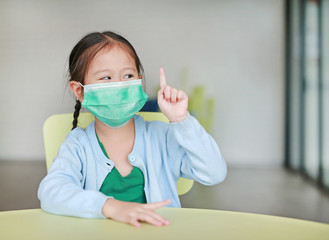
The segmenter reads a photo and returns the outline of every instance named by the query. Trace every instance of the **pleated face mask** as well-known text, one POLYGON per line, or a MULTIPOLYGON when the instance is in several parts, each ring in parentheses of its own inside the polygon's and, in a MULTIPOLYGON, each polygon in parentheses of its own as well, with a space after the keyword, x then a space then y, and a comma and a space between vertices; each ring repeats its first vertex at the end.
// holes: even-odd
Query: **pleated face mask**
POLYGON ((144 105, 148 99, 148 95, 142 89, 141 79, 134 80, 124 81, 84 85, 80 84, 84 87, 84 98, 82 102, 82 106, 90 111, 98 119, 110 127, 117 128, 124 126, 144 105))

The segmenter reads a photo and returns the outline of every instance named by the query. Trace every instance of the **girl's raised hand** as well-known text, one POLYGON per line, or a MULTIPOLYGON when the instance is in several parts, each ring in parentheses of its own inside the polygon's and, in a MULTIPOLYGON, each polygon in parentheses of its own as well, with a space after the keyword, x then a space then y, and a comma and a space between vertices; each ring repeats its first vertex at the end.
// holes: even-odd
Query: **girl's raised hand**
POLYGON ((186 118, 187 114, 188 101, 188 97, 186 93, 180 90, 173 88, 168 85, 167 86, 164 70, 163 68, 160 68, 160 89, 158 92, 158 104, 163 114, 167 117, 170 122, 177 122, 182 121, 186 118))
POLYGON ((169 225, 169 221, 165 219, 161 216, 155 212, 155 210, 164 206, 170 204, 170 200, 167 200, 155 203, 143 204, 131 202, 126 202, 108 198, 103 207, 102 212, 105 217, 110 218, 117 221, 126 223, 130 224, 135 227, 140 227, 142 222, 146 222, 156 226, 160 226, 169 225))

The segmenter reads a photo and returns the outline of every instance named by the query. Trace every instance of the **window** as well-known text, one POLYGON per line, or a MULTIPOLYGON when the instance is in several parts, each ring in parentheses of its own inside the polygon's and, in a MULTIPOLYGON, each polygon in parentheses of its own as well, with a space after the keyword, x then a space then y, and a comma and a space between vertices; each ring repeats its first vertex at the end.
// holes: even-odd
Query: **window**
POLYGON ((329 187, 329 0, 287 0, 286 18, 287 24, 286 33, 287 95, 287 105, 286 158, 286 165, 291 168, 297 170, 313 179, 318 181, 319 185, 329 187))

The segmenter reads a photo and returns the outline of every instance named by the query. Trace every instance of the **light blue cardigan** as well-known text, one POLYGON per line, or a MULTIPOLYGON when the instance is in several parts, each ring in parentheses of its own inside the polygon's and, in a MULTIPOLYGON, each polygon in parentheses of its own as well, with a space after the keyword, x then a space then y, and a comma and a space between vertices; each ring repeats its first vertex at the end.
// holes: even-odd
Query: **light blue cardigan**
MULTIPOLYGON (((133 149, 128 157, 131 164, 141 169, 145 179, 145 194, 148 203, 171 199, 170 207, 180 207, 179 197, 177 193, 176 184, 179 177, 183 177, 193 179, 205 185, 213 185, 221 182, 225 179, 227 171, 226 164, 215 141, 189 113, 184 121, 169 124, 157 121, 148 122, 138 115, 134 116, 135 126, 135 141, 133 149)), ((39 185, 38 195, 43 210, 55 214, 89 218, 105 218, 102 214, 102 208, 108 197, 98 191, 107 175, 112 169, 115 164, 104 155, 98 143, 95 133, 95 125, 93 121, 85 130, 77 128, 70 132, 61 146, 58 154, 50 168, 48 174, 39 185)))

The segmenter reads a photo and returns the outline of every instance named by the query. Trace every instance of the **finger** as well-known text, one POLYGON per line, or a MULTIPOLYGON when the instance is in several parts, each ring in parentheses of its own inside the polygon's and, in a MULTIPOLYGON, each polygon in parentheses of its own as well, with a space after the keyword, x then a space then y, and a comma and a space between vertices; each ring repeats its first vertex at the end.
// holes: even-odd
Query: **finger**
POLYGON ((163 68, 160 68, 159 72, 160 76, 160 88, 164 87, 165 85, 166 87, 166 80, 164 70, 163 68))
POLYGON ((162 87, 158 92, 158 101, 163 99, 164 97, 164 87, 162 87))
POLYGON ((144 211, 140 211, 140 213, 144 213, 149 215, 151 217, 155 219, 162 224, 168 225, 169 223, 169 221, 167 220, 159 214, 153 210, 151 209, 144 209, 144 211))
POLYGON ((164 94, 163 94, 165 99, 168 101, 170 101, 171 97, 170 94, 171 96, 171 87, 167 85, 165 86, 164 87, 164 94))
POLYGON ((145 204, 145 208, 148 209, 155 210, 162 207, 170 204, 171 200, 169 199, 164 201, 158 202, 145 204))
POLYGON ((169 221, 157 213, 152 210, 150 210, 149 209, 148 214, 151 216, 163 225, 169 225, 169 221))
POLYGON ((174 88, 171 88, 171 102, 176 103, 177 101, 177 94, 178 90, 174 88))
POLYGON ((179 101, 185 99, 187 99, 188 98, 185 92, 181 90, 178 90, 177 95, 177 100, 179 101))
POLYGON ((162 226, 163 224, 162 222, 155 218, 149 213, 151 212, 142 212, 144 213, 140 213, 138 217, 139 220, 145 222, 149 223, 156 226, 162 226))
POLYGON ((129 224, 130 224, 135 227, 140 228, 141 227, 141 223, 137 220, 139 219, 134 218, 130 220, 129 224))

